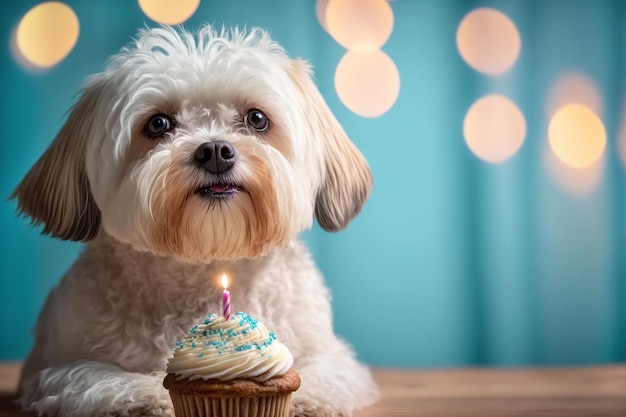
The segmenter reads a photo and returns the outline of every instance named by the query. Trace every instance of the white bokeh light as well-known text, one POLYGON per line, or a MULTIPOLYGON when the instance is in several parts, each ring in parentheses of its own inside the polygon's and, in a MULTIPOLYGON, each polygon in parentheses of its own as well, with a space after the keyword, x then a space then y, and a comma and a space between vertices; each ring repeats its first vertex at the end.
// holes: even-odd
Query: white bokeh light
POLYGON ((340 100, 353 112, 364 117, 377 117, 388 111, 394 104, 398 96, 400 88, 400 78, 399 73, 393 61, 382 50, 375 50, 367 53, 356 51, 347 51, 338 64, 335 74, 335 87, 340 100))
POLYGON ((394 20, 392 9, 386 0, 332 0, 327 4, 325 19, 327 30, 336 41, 347 49, 364 51, 370 51, 378 49, 384 45, 392 33, 394 20))
POLYGON ((550 89, 547 100, 547 111, 548 117, 552 117, 559 109, 568 104, 577 103, 582 104, 598 115, 603 115, 603 108, 601 95, 599 90, 593 80, 581 72, 571 71, 560 75, 553 84, 550 89))
POLYGON ((326 32, 328 32, 328 28, 326 22, 326 11, 328 4, 330 0, 317 0, 316 3, 316 14, 318 21, 322 27, 326 32))
POLYGON ((499 163, 508 159, 517 152, 524 142, 526 134, 526 124, 524 116, 517 106, 509 99, 500 95, 493 94, 482 97, 471 106, 466 115, 463 126, 463 132, 466 144, 472 152, 482 160, 492 163, 499 163))
POLYGON ((462 58, 474 69, 489 75, 500 75, 506 73, 514 64, 520 54, 521 46, 521 39, 516 26, 506 15, 497 10, 489 8, 479 8, 467 14, 458 26, 456 37, 457 47, 462 58))

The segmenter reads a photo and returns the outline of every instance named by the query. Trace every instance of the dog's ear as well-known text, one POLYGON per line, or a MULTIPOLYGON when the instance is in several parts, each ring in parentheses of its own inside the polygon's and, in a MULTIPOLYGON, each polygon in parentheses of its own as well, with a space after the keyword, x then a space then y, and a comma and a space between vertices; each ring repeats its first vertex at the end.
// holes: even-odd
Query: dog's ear
POLYGON ((350 140, 339 123, 330 110, 311 78, 311 72, 309 67, 304 61, 293 60, 289 71, 291 76, 304 98, 308 113, 307 118, 312 134, 319 140, 323 141, 324 162, 325 168, 320 187, 317 193, 315 204, 315 214, 321 227, 328 231, 338 231, 346 227, 349 223, 360 211, 369 196, 373 183, 372 175, 369 166, 360 152, 350 140))
POLYGON ((86 147, 94 112, 101 86, 97 82, 93 82, 84 89, 81 97, 72 110, 65 124, 49 147, 27 174, 9 198, 16 198, 20 214, 30 218, 33 225, 43 224, 42 232, 64 240, 85 241, 91 240, 97 235, 100 225, 100 212, 92 195, 85 167, 86 147))

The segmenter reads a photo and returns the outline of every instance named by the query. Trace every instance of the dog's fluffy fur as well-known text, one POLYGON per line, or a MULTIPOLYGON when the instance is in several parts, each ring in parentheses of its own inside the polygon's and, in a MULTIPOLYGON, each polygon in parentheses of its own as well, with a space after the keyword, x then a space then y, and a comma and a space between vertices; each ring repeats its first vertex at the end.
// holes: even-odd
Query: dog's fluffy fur
POLYGON ((15 190, 19 209, 48 234, 64 239, 88 242, 82 254, 49 297, 37 323, 35 345, 25 365, 20 386, 22 407, 44 415, 85 416, 173 416, 171 401, 162 384, 168 358, 176 341, 210 312, 218 312, 221 288, 217 280, 222 271, 231 274, 234 308, 252 314, 274 331, 292 352, 303 383, 295 395, 292 416, 345 416, 375 400, 377 390, 367 369, 356 360, 350 348, 334 334, 328 291, 306 248, 298 240, 297 234, 310 226, 315 215, 323 228, 332 231, 343 229, 359 211, 369 195, 372 182, 368 165, 343 131, 312 82, 306 62, 291 59, 262 29, 217 31, 206 25, 196 34, 166 27, 142 30, 135 43, 112 58, 105 71, 89 80, 60 134, 15 190), (194 153, 201 144, 218 140, 228 142, 237 154, 232 169, 218 175, 200 167, 194 153), (168 117, 172 127, 157 138, 145 129, 151 117, 158 114, 168 117), (254 130, 246 116, 250 109, 262 110, 271 124, 266 132, 254 130), (217 183, 230 186, 228 194, 207 193, 207 188, 217 183))

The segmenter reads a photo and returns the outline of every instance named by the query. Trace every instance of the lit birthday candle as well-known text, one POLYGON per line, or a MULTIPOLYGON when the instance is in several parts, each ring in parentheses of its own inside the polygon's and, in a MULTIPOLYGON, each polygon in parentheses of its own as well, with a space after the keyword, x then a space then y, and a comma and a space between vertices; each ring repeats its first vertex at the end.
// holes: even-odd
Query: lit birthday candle
POLYGON ((226 320, 229 320, 231 317, 231 302, 230 293, 228 290, 228 278, 226 274, 223 274, 221 278, 221 282, 224 289, 223 292, 223 315, 226 320))

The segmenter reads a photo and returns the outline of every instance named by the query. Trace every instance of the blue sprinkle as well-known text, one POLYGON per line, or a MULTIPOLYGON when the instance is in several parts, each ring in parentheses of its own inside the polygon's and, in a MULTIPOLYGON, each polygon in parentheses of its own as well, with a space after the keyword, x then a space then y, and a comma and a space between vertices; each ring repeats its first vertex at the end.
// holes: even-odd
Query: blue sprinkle
POLYGON ((255 330, 257 326, 258 322, 255 319, 248 315, 242 312, 240 312, 235 315, 239 318, 239 322, 238 322, 240 326, 243 326, 247 324, 251 330, 255 330))
POLYGON ((204 357, 204 352, 202 352, 198 354, 199 359, 200 358, 204 357))
POLYGON ((191 345, 192 348, 195 348, 195 342, 192 342, 191 345))
POLYGON ((238 346, 233 350, 238 351, 246 351, 252 349, 252 345, 250 344, 246 344, 244 345, 238 346))
POLYGON ((270 346, 276 339, 277 341, 275 334, 271 332, 270 332, 267 340, 264 342, 260 344, 259 343, 255 343, 255 347, 260 350, 260 349, 264 349, 270 346))

